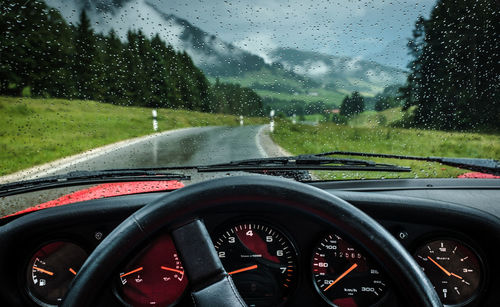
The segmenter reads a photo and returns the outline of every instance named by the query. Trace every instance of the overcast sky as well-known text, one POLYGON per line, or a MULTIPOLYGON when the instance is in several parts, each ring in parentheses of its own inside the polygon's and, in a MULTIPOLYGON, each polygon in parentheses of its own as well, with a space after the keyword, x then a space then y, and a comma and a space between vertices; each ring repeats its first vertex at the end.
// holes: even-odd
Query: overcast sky
POLYGON ((286 1, 270 0, 146 0, 161 8, 165 12, 173 14, 185 19, 204 30, 238 46, 265 57, 269 50, 276 47, 290 47, 336 55, 343 55, 375 60, 379 62, 404 68, 408 61, 405 45, 411 34, 415 20, 420 13, 427 18, 436 0, 351 0, 292 0, 286 1))

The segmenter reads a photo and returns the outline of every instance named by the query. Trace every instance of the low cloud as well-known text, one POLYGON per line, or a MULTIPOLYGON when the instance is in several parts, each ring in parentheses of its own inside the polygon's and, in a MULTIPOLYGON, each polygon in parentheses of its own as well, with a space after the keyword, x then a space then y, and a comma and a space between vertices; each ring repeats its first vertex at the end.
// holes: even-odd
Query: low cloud
POLYGON ((272 36, 268 34, 257 33, 255 34, 251 34, 247 36, 243 39, 239 41, 237 41, 234 45, 244 50, 261 57, 267 64, 271 64, 274 60, 271 54, 278 46, 273 40, 272 36))

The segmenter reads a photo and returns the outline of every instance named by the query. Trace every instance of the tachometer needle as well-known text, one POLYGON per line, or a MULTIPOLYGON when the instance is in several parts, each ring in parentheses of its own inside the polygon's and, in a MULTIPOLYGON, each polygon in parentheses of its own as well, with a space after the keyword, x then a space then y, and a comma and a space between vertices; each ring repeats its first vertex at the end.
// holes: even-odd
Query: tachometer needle
POLYGON ((33 270, 34 269, 43 273, 47 274, 51 276, 55 274, 54 273, 50 271, 40 268, 39 268, 35 266, 33 266, 33 270))
POLYGON ((247 267, 232 271, 227 274, 231 275, 247 271, 257 269, 258 267, 258 265, 254 265, 247 267))
POLYGON ((129 275, 139 271, 143 270, 143 267, 140 267, 131 271, 120 275, 120 278, 122 278, 129 275))
POLYGON ((70 268, 68 269, 73 275, 77 275, 76 271, 74 269, 70 268))
POLYGON ((326 291, 343 278, 358 266, 355 262, 348 270, 347 270, 342 274, 334 281, 327 287, 322 291, 326 291))
POLYGON ((175 272, 180 274, 184 274, 184 271, 183 271, 176 269, 163 266, 159 267, 163 270, 175 272))

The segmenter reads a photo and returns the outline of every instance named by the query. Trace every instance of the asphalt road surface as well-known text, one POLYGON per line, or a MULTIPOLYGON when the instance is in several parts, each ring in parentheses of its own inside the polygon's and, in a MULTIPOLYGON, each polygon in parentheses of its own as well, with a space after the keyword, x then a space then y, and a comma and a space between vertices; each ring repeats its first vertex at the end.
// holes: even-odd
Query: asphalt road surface
POLYGON ((62 174, 77 170, 94 170, 149 167, 195 165, 201 165, 228 162, 234 160, 264 157, 265 153, 257 143, 257 134, 263 126, 241 126, 239 127, 199 127, 175 131, 141 141, 137 143, 118 148, 110 152, 65 167, 54 172, 46 172, 52 174, 62 174))

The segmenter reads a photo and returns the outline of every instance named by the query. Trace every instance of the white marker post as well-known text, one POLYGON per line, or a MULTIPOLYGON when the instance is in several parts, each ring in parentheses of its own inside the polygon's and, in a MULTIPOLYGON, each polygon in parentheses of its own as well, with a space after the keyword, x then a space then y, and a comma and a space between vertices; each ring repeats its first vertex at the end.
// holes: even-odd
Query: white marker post
POLYGON ((154 131, 157 131, 158 129, 157 112, 156 109, 154 109, 152 110, 153 122, 153 127, 154 131))
POLYGON ((295 124, 296 124, 296 114, 294 113, 292 117, 292 123, 295 124))
POLYGON ((270 125, 270 131, 273 132, 274 132, 274 127, 275 125, 274 120, 275 110, 271 110, 270 113, 271 120, 270 125))
POLYGON ((241 126, 243 126, 244 125, 243 116, 240 115, 239 119, 240 125, 241 126))

